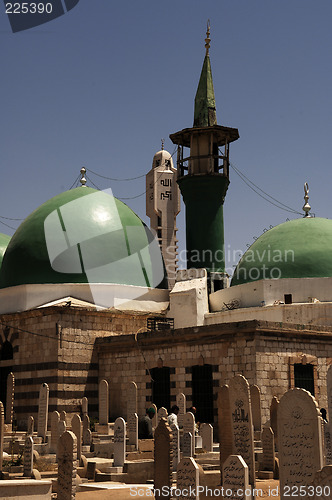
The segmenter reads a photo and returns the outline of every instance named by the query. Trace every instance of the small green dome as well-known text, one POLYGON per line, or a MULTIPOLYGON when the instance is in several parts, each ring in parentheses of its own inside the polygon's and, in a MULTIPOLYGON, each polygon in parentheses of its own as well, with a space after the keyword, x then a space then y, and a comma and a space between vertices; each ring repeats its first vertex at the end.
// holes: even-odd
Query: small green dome
POLYGON ((269 230, 258 238, 242 257, 236 268, 232 279, 231 286, 242 284, 263 279, 296 278, 332 277, 332 220, 323 218, 314 218, 307 217, 283 223, 269 230))
POLYGON ((158 242, 154 240, 151 232, 134 212, 126 205, 106 192, 86 187, 79 187, 56 196, 39 207, 22 223, 13 236, 6 250, 0 272, 0 288, 24 284, 69 283, 110 283, 158 288, 168 287, 158 242))
POLYGON ((3 259, 4 254, 11 238, 7 235, 2 233, 0 233, 0 267, 1 267, 3 259))

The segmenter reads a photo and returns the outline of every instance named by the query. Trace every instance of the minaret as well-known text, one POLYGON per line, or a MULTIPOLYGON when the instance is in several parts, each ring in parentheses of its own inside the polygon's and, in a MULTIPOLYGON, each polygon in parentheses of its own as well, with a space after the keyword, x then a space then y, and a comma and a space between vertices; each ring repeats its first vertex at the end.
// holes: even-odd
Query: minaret
POLYGON ((177 264, 177 241, 176 234, 177 230, 176 223, 176 217, 180 210, 180 197, 179 188, 176 182, 177 176, 177 172, 173 165, 171 154, 165 150, 162 141, 162 149, 153 156, 152 168, 146 176, 146 215, 150 217, 150 226, 157 234, 163 257, 168 277, 169 288, 172 289, 175 283, 177 264))
POLYGON ((206 53, 195 99, 194 123, 192 128, 187 128, 170 135, 171 140, 178 145, 177 164, 178 176, 177 180, 186 206, 186 228, 187 268, 207 268, 211 281, 211 289, 216 290, 226 286, 227 278, 225 271, 224 238, 223 205, 229 182, 229 144, 239 138, 238 129, 217 125, 215 98, 209 54, 210 42, 210 27, 208 22, 207 35, 205 42, 206 53), (190 154, 184 153, 184 148, 190 148, 190 154))

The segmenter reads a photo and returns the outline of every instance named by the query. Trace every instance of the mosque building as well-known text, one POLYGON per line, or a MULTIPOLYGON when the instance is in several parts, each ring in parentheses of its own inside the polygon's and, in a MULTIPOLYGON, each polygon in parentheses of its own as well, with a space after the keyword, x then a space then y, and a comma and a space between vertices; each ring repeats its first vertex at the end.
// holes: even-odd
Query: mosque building
POLYGON ((110 420, 126 415, 126 391, 131 380, 137 383, 139 414, 144 414, 146 406, 152 403, 170 409, 178 393, 185 393, 188 406, 197 406, 197 421, 217 423, 217 399, 219 388, 239 372, 261 389, 264 420, 268 419, 271 400, 294 386, 307 388, 316 398, 320 406, 327 406, 326 373, 332 359, 332 220, 311 217, 306 185, 304 217, 280 224, 260 236, 241 258, 230 283, 225 271, 223 206, 229 184, 230 144, 239 138, 238 129, 217 124, 215 99, 209 53, 210 41, 208 29, 206 40, 206 52, 196 95, 193 127, 169 135, 178 150, 176 170, 169 153, 162 148, 154 157, 151 171, 147 175, 147 213, 151 221, 151 231, 129 207, 108 193, 86 187, 83 174, 81 187, 61 193, 42 205, 26 218, 12 237, 0 234, 0 399, 6 403, 6 382, 9 372, 15 375, 15 395, 14 410, 18 428, 25 429, 29 415, 36 417, 40 384, 48 383, 50 391, 49 412, 65 410, 68 414, 80 411, 82 396, 88 397, 90 416, 98 416, 98 382, 103 379, 108 380, 110 392, 110 420), (180 209, 179 189, 182 195, 186 212, 187 269, 177 270, 176 216, 180 209))

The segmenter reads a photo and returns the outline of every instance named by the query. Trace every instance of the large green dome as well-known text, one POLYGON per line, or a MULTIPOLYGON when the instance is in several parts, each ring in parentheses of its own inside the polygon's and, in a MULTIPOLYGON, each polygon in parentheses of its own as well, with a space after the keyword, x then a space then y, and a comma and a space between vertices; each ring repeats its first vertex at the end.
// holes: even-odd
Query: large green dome
POLYGON ((8 235, 0 233, 0 267, 1 267, 3 259, 4 254, 9 243, 10 239, 10 238, 8 235))
POLYGON ((6 250, 0 272, 0 288, 24 284, 67 283, 107 283, 164 288, 167 284, 162 260, 158 244, 153 238, 152 233, 129 207, 108 193, 85 187, 79 187, 56 196, 39 207, 22 223, 13 236, 6 250))
POLYGON ((314 218, 307 217, 283 223, 269 230, 257 239, 245 253, 237 266, 234 273, 231 286, 264 279, 332 277, 332 220, 323 218, 314 218))

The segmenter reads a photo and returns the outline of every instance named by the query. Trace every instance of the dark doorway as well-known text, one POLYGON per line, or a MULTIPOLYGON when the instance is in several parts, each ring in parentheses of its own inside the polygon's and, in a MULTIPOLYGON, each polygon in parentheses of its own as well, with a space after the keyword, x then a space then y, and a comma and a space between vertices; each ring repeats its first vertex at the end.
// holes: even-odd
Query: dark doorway
POLYGON ((158 409, 164 406, 169 412, 170 406, 170 367, 163 367, 159 368, 157 367, 150 370, 153 381, 152 382, 152 402, 156 405, 158 409))
MULTIPOLYGON (((0 399, 3 403, 6 412, 7 383, 7 378, 9 374, 12 370, 12 366, 0 366, 0 399)), ((13 359, 13 348, 10 342, 5 341, 0 350, 0 361, 4 361, 13 359)))
POLYGON ((295 387, 306 389, 308 391, 314 396, 315 395, 314 386, 314 374, 313 365, 309 364, 303 364, 299 363, 294 365, 294 383, 295 387))
POLYGON ((211 423, 214 421, 213 414, 213 389, 212 366, 213 365, 205 364, 201 366, 197 365, 192 367, 192 398, 193 406, 197 408, 196 421, 200 422, 211 423))

